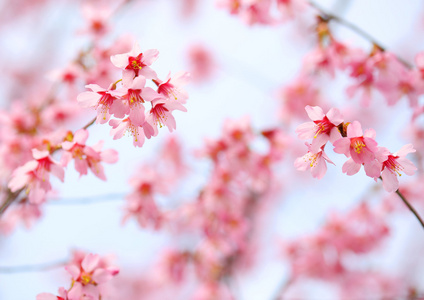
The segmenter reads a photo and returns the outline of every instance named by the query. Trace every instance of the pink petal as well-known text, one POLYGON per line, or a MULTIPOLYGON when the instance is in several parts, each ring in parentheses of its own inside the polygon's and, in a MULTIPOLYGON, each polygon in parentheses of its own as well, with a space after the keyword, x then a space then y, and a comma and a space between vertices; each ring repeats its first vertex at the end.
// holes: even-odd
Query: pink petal
POLYGON ((75 132, 73 141, 79 144, 80 145, 85 145, 86 141, 88 138, 89 134, 87 130, 85 129, 80 129, 75 132))
MULTIPOLYGON (((29 193, 28 195, 28 199, 30 203, 35 204, 40 204, 45 202, 46 198, 46 191, 50 190, 52 188, 47 189, 43 189, 39 186, 34 186, 36 187, 31 188, 29 193)), ((49 185, 51 184, 47 181, 45 181, 45 185, 49 185)))
POLYGON ((92 164, 91 164, 90 168, 95 176, 104 181, 106 181, 106 177, 104 173, 104 169, 102 165, 99 163, 94 163, 92 164))
POLYGON ((142 126, 145 121, 145 109, 143 105, 134 105, 130 110, 129 118, 132 124, 136 125, 137 126, 142 126))
POLYGON ((396 175, 386 168, 382 171, 381 176, 383 180, 383 186, 386 191, 390 192, 394 192, 398 189, 399 183, 396 175))
POLYGON ((325 145, 328 141, 329 140, 329 136, 326 134, 320 134, 313 138, 311 145, 311 151, 315 153, 318 153, 321 147, 325 145))
POLYGON ((63 150, 68 151, 76 144, 74 142, 64 141, 61 145, 63 150))
POLYGON ((90 107, 94 107, 98 104, 99 100, 101 97, 101 95, 93 92, 87 92, 89 91, 81 93, 77 96, 77 100, 81 105, 81 106, 86 108, 90 107))
POLYGON ((381 174, 382 164, 376 160, 374 160, 369 163, 364 164, 364 169, 367 176, 374 178, 378 178, 381 174))
POLYGON ((158 57, 159 55, 159 51, 156 49, 148 49, 150 50, 146 50, 143 54, 143 63, 147 65, 151 65, 158 57))
POLYGON ((416 152, 416 150, 414 149, 412 144, 409 144, 405 145, 399 150, 393 155, 398 156, 402 157, 407 155, 407 154, 416 152))
POLYGON ((347 136, 350 138, 357 137, 361 137, 363 136, 363 132, 361 126, 361 125, 358 121, 354 121, 348 125, 347 130, 347 136))
POLYGON ((96 269, 93 274, 92 277, 95 282, 99 284, 104 283, 108 281, 113 278, 113 275, 108 271, 104 269, 96 269))
POLYGON ((84 159, 76 158, 75 161, 75 170, 81 175, 87 175, 88 171, 88 164, 86 160, 84 159))
POLYGON ((164 97, 156 92, 156 91, 149 87, 145 87, 147 88, 144 88, 141 94, 141 96, 144 100, 149 102, 154 100, 157 99, 163 98, 164 97))
POLYGON ((43 294, 39 294, 36 296, 36 300, 58 300, 58 297, 52 294, 48 293, 41 293, 43 294))
POLYGON ((415 174, 415 172, 417 169, 413 163, 409 160, 405 158, 401 157, 397 159, 397 162, 403 167, 402 171, 407 175, 411 176, 415 174))
POLYGON ((139 75, 146 77, 146 79, 153 79, 157 78, 157 75, 155 71, 149 67, 145 66, 139 71, 139 75))
MULTIPOLYGON (((72 153, 66 151, 62 154, 61 161, 61 165, 64 167, 66 167, 70 161, 71 161, 73 157, 72 158, 72 153)), ((62 142, 62 146, 63 148, 63 144, 62 142)))
POLYGON ((322 120, 325 116, 325 115, 322 109, 318 106, 309 106, 308 104, 305 108, 306 111, 310 119, 314 121, 318 120, 322 120))
POLYGON ((60 166, 55 164, 51 164, 50 167, 50 173, 51 173, 55 176, 60 180, 63 182, 64 182, 64 177, 65 173, 63 167, 60 166))
POLYGON ((83 295, 83 287, 81 283, 79 282, 75 282, 72 288, 69 290, 68 295, 69 300, 80 300, 83 295))
POLYGON ((307 122, 302 124, 301 124, 297 127, 295 131, 300 139, 309 139, 315 137, 316 125, 314 122, 307 122))
POLYGON ((119 100, 115 100, 110 107, 109 112, 115 116, 116 118, 120 118, 120 119, 124 118, 127 113, 128 115, 129 109, 129 107, 127 103, 123 101, 118 99, 119 100))
POLYGON ((330 142, 334 144, 335 141, 341 138, 342 138, 342 136, 340 132, 337 127, 335 127, 331 129, 330 134, 330 142))
POLYGON ((35 149, 32 149, 32 154, 34 158, 34 159, 38 160, 48 157, 50 153, 48 152, 50 151, 41 151, 37 149, 33 148, 35 149))
POLYGON ((79 278, 80 274, 80 269, 75 265, 69 265, 71 266, 67 266, 66 265, 65 270, 69 272, 74 280, 77 280, 79 278))
POLYGON ((112 149, 108 149, 102 152, 101 153, 101 160, 107 163, 115 163, 118 161, 119 157, 119 156, 118 152, 112 149))
POLYGON ((121 69, 125 69, 128 64, 129 55, 127 53, 125 54, 119 54, 111 56, 110 59, 112 63, 112 64, 121 69))
POLYGON ((327 166, 324 159, 322 158, 318 158, 315 166, 311 168, 311 173, 314 178, 321 179, 323 178, 327 170, 327 166))
POLYGON ((331 108, 326 115, 330 122, 336 126, 337 126, 343 122, 344 121, 343 116, 340 111, 336 108, 331 108))
POLYGON ((108 123, 114 128, 111 129, 110 134, 113 138, 114 140, 122 138, 125 134, 127 127, 125 123, 127 122, 121 122, 118 120, 112 120, 108 123))
POLYGON ((96 84, 89 84, 85 86, 86 88, 90 89, 97 94, 97 92, 101 92, 106 90, 105 89, 96 84))
POLYGON ((351 176, 359 172, 360 168, 361 168, 361 164, 359 164, 355 163, 351 158, 344 163, 342 168, 342 172, 348 174, 346 175, 351 176))
POLYGON ((350 157, 350 139, 348 138, 343 138, 336 140, 333 144, 334 148, 333 151, 340 154, 344 154, 346 157, 350 157))
POLYGON ((88 253, 82 262, 81 265, 84 270, 89 273, 93 271, 97 266, 99 262, 100 258, 99 255, 90 253, 89 255, 88 253))

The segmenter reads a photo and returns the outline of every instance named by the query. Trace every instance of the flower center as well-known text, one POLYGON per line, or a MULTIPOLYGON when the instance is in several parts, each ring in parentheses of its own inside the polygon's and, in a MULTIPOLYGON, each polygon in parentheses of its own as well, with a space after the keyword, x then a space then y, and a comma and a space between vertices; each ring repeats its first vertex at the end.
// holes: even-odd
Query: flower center
POLYGON ((364 143, 362 138, 356 138, 358 139, 353 139, 351 143, 351 146, 357 154, 359 154, 361 153, 363 148, 366 147, 365 143, 364 143))
POLYGON ((330 122, 326 116, 321 120, 313 122, 316 124, 316 132, 314 138, 321 134, 329 134, 329 133, 334 126, 335 128, 335 125, 330 122))
POLYGON ((388 168, 391 172, 396 174, 396 175, 400 176, 403 175, 399 172, 403 170, 403 167, 395 160, 399 157, 395 156, 389 155, 388 159, 383 163, 383 166, 388 168))

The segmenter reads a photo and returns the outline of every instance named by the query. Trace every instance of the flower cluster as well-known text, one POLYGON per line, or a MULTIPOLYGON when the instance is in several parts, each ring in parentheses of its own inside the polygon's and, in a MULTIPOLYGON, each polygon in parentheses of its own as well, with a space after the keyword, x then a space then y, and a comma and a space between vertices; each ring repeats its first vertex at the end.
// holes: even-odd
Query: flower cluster
POLYGON ((324 176, 327 168, 326 162, 332 163, 324 151, 325 146, 328 141, 334 145, 334 152, 345 155, 348 159, 344 164, 342 168, 342 172, 350 176, 356 174, 363 165, 367 176, 374 178, 376 180, 381 176, 384 188, 389 192, 393 192, 397 190, 399 185, 398 177, 402 172, 408 175, 413 175, 416 169, 412 162, 405 158, 407 154, 415 152, 415 150, 411 144, 403 146, 398 152, 392 153, 386 148, 378 146, 375 140, 376 134, 374 130, 370 129, 363 131, 361 125, 357 120, 350 123, 344 123, 343 117, 337 109, 331 108, 326 115, 320 107, 306 106, 306 110, 312 122, 308 122, 300 125, 295 131, 300 139, 313 139, 311 144, 307 143, 308 151, 304 156, 296 159, 295 166, 298 170, 303 170, 310 169, 313 177, 320 179, 324 176))
MULTIPOLYGON (((373 271, 366 271, 360 268, 352 266, 348 261, 352 255, 359 257, 368 255, 379 248, 391 234, 385 211, 369 205, 365 202, 362 202, 346 213, 335 212, 331 213, 323 225, 317 230, 309 235, 300 237, 284 244, 284 253, 289 262, 291 270, 290 280, 292 285, 310 279, 317 279, 324 280, 338 288, 339 298, 344 299, 353 297, 359 299, 370 293, 377 298, 391 297, 403 295, 407 287, 404 281, 381 272, 373 271)), ((284 295, 289 297, 288 292, 284 295)))
POLYGON ((142 52, 140 46, 136 43, 130 52, 111 56, 111 63, 122 70, 122 78, 110 84, 108 88, 103 88, 96 84, 90 84, 85 86, 91 90, 78 95, 77 100, 82 106, 95 108, 97 112, 97 122, 102 124, 108 122, 112 127, 111 134, 114 139, 119 139, 127 132, 133 136, 133 146, 141 147, 144 143, 146 137, 158 136, 158 127, 166 126, 171 133, 177 126, 172 111, 177 110, 186 111, 184 105, 188 97, 187 93, 180 87, 188 81, 189 74, 185 72, 178 73, 171 78, 171 74, 163 81, 158 78, 156 72, 150 67, 160 54, 157 50, 153 49, 142 52), (151 80, 157 86, 156 90, 145 85, 147 80, 151 80), (117 89, 117 83, 122 83, 121 87, 117 89), (150 109, 145 108, 149 103, 150 109))
POLYGON ((89 135, 87 129, 80 129, 73 134, 72 132, 61 132, 49 140, 45 139, 38 147, 32 149, 32 158, 12 172, 8 185, 10 192, 9 197, 16 197, 19 201, 19 205, 14 206, 14 209, 6 213, 0 224, 0 230, 4 232, 10 232, 20 218, 29 226, 33 220, 41 216, 40 206, 46 202, 48 193, 53 189, 50 180, 50 174, 56 177, 63 182, 65 174, 64 168, 68 165, 71 160, 74 160, 75 168, 81 175, 87 175, 90 168, 94 175, 103 180, 106 180, 102 163, 115 163, 119 160, 117 151, 110 149, 102 151, 103 141, 99 141, 96 145, 92 146, 85 145, 89 135), (60 161, 56 161, 53 157, 54 154, 62 154, 60 161))
POLYGON ((245 23, 251 25, 255 24, 270 25, 274 24, 279 21, 285 21, 291 19, 293 19, 305 10, 308 6, 307 1, 303 0, 217 0, 217 5, 222 8, 228 10, 231 15, 239 15, 245 23))
POLYGON ((75 252, 72 260, 65 268, 72 277, 71 287, 68 290, 63 287, 59 288, 59 297, 49 293, 42 293, 37 296, 36 300, 98 300, 105 296, 106 283, 119 273, 119 269, 115 267, 111 266, 109 259, 101 257, 96 254, 86 254, 82 252, 75 252))

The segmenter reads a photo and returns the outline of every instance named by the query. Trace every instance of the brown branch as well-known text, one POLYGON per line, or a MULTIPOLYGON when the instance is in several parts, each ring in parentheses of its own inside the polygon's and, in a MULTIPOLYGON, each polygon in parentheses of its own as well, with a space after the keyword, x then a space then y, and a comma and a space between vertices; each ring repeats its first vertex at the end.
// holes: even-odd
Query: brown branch
POLYGON ((423 228, 424 228, 424 222, 418 213, 414 208, 407 200, 399 190, 400 189, 396 190, 396 193, 402 200, 409 209, 415 216, 420 223, 423 228))
POLYGON ((69 262, 69 259, 62 259, 62 260, 51 262, 39 264, 30 265, 12 266, 6 267, 0 266, 0 273, 12 273, 31 272, 46 271, 60 267, 64 266, 65 265, 69 262))
POLYGON ((295 281, 293 277, 291 275, 290 278, 282 282, 278 289, 277 293, 275 297, 275 300, 282 300, 284 299, 284 295, 288 289, 294 282, 295 281))
MULTIPOLYGON (((323 19, 328 22, 332 20, 349 29, 361 36, 383 51, 386 51, 386 48, 367 32, 357 26, 338 16, 328 12, 312 0, 309 0, 309 4, 318 11, 323 19)), ((409 69, 413 69, 413 65, 397 55, 396 54, 396 58, 409 69)))
POLYGON ((18 196, 24 189, 24 188, 21 189, 15 192, 11 192, 9 188, 7 192, 7 197, 5 201, 1 204, 0 209, 0 218, 2 215, 9 206, 15 201, 18 196))

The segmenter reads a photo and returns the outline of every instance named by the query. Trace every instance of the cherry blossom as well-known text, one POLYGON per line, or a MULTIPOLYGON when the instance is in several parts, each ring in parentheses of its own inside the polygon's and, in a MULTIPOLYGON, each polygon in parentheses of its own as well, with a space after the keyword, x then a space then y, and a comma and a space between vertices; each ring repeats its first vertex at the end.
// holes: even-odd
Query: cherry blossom
POLYGON ((76 131, 71 141, 66 141, 62 143, 62 147, 65 151, 62 155, 61 161, 63 166, 66 166, 73 158, 75 163, 75 168, 81 175, 87 175, 89 167, 95 175, 102 180, 106 180, 103 167, 100 163, 102 162, 111 163, 116 163, 118 160, 118 153, 112 149, 101 151, 103 141, 91 147, 85 145, 88 135, 88 131, 84 129, 76 131))
POLYGON ((323 178, 325 174, 327 169, 326 162, 334 164, 328 157, 322 148, 317 153, 313 152, 311 144, 305 143, 308 148, 308 152, 303 156, 296 159, 294 165, 298 170, 304 171, 310 169, 313 177, 319 179, 323 178))
POLYGON ((60 164, 51 158, 49 151, 40 151, 34 148, 32 152, 34 160, 31 160, 21 167, 17 168, 13 173, 8 186, 13 193, 21 189, 25 189, 28 194, 28 198, 31 203, 38 204, 44 201, 46 193, 51 190, 51 185, 49 179, 49 174, 52 174, 62 181, 64 181, 64 171, 60 164))
POLYGON ((149 67, 157 58, 159 54, 158 50, 154 49, 147 50, 142 53, 141 48, 138 43, 135 43, 131 51, 127 53, 114 55, 110 58, 112 63, 117 67, 123 69, 123 78, 124 82, 130 80, 134 77, 139 76, 143 76, 147 79, 155 79, 157 76, 155 71, 149 67))
POLYGON ((416 151, 411 144, 407 144, 398 151, 394 153, 390 153, 389 149, 380 148, 377 156, 377 160, 382 164, 381 175, 383 182, 383 186, 387 192, 393 192, 397 190, 399 186, 398 175, 400 178, 402 172, 410 176, 414 175, 414 174, 417 169, 414 165, 410 160, 406 159, 406 155, 410 153, 414 153, 416 151))
POLYGON ((337 108, 333 108, 329 110, 327 114, 324 114, 322 109, 318 106, 312 107, 308 105, 304 108, 307 112, 309 117, 313 122, 303 123, 297 127, 296 132, 300 139, 306 139, 313 138, 311 146, 312 152, 318 152, 320 148, 324 145, 329 141, 333 142, 342 136, 341 135, 337 127, 339 125, 343 122, 343 116, 337 108))
POLYGON ((377 143, 375 140, 376 132, 372 129, 366 130, 364 135, 363 133, 361 125, 358 121, 354 121, 347 126, 347 137, 342 138, 337 140, 333 143, 334 147, 334 152, 341 154, 343 154, 347 157, 352 157, 353 161, 358 164, 364 164, 369 163, 375 158, 375 154, 374 154, 377 150, 377 143))
MULTIPOLYGON (((119 94, 119 92, 114 90, 115 84, 111 84, 111 86, 107 89, 102 88, 96 84, 90 84, 85 87, 92 90, 92 92, 84 92, 78 95, 77 99, 80 104, 84 107, 94 107, 97 111, 97 122, 101 124, 108 122, 110 118, 111 114, 114 114, 116 109, 114 103, 122 94, 119 94)), ((121 115, 119 109, 116 114, 121 115)))

